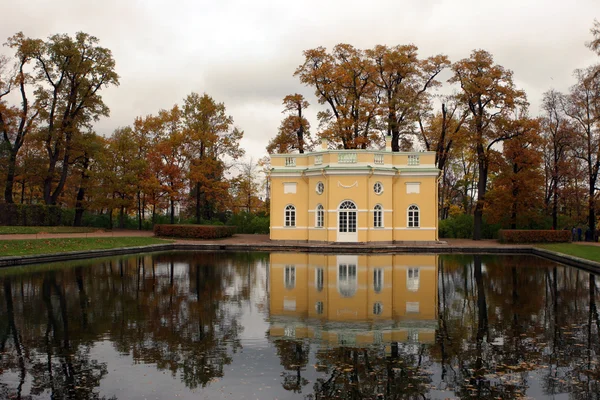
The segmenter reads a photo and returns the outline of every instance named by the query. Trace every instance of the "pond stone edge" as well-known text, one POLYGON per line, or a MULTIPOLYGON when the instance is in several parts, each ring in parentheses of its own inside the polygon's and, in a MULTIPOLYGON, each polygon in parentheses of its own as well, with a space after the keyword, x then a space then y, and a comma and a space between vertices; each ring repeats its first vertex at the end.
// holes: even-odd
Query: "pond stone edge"
POLYGON ((292 251, 312 253, 377 254, 396 254, 411 253, 434 254, 493 254, 534 255, 574 267, 586 269, 596 273, 600 272, 600 263, 540 248, 523 246, 515 247, 466 247, 444 246, 402 246, 392 245, 372 247, 362 247, 343 245, 327 245, 317 246, 311 245, 243 244, 169 243, 142 246, 92 250, 36 255, 0 257, 0 267, 7 267, 75 260, 162 251, 251 251, 288 252, 292 251))

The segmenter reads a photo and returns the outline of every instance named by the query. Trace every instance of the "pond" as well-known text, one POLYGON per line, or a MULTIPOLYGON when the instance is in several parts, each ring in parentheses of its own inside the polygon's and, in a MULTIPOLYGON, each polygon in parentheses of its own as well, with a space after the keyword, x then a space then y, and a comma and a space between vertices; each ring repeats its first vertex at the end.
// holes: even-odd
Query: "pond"
POLYGON ((395 399, 510 398, 597 399, 600 395, 600 324, 597 305, 600 301, 600 279, 593 274, 532 256, 412 255, 330 255, 283 253, 236 253, 178 252, 138 255, 0 271, 0 399, 395 399))

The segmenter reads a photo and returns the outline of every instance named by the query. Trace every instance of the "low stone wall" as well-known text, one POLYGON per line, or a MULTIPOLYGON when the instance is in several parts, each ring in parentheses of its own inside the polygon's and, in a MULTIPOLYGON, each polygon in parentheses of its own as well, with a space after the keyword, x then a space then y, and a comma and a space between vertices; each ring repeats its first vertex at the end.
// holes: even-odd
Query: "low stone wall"
POLYGON ((413 246, 408 245, 400 246, 394 244, 374 246, 336 245, 285 244, 277 243, 244 244, 192 243, 169 243, 144 246, 112 249, 83 251, 41 255, 0 257, 0 267, 20 266, 53 262, 67 261, 160 251, 252 251, 275 252, 304 252, 328 254, 334 253, 353 254, 389 253, 402 254, 408 253, 441 254, 531 254, 572 266, 585 269, 594 272, 600 272, 600 263, 542 249, 526 246, 517 246, 461 247, 436 244, 413 246))

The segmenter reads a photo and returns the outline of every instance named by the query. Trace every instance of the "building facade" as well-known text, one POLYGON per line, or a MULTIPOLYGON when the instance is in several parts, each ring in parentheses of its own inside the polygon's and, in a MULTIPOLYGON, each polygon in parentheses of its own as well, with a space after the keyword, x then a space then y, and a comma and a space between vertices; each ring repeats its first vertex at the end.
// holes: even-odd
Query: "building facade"
POLYGON ((311 338, 317 337, 333 345, 355 345, 382 342, 434 342, 437 323, 438 255, 330 255, 306 253, 270 253, 269 290, 270 337, 311 338))
POLYGON ((270 240, 333 242, 433 242, 438 240, 437 195, 439 170, 435 166, 435 152, 391 152, 388 141, 387 151, 367 150, 327 150, 324 142, 322 151, 300 154, 280 154, 271 156, 270 188, 271 192, 270 215, 270 240))

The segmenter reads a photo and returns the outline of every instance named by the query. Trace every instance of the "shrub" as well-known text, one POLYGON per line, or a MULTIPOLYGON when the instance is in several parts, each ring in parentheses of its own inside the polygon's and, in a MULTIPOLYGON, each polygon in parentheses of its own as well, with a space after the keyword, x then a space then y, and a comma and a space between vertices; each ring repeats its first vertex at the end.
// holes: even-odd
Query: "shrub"
POLYGON ((268 234, 269 232, 270 219, 268 216, 251 214, 246 212, 241 212, 237 214, 233 214, 228 221, 228 225, 235 225, 237 228, 237 233, 254 234, 268 234))
POLYGON ((154 232, 155 236, 184 238, 205 239, 216 239, 230 237, 236 232, 236 226, 224 226, 202 225, 181 225, 159 224, 154 225, 154 232))
POLYGON ((40 204, 12 204, 0 203, 0 225, 13 226, 48 226, 71 225, 73 221, 74 214, 72 210, 63 209, 59 206, 51 206, 40 204))
POLYGON ((439 234, 440 238, 456 238, 467 239, 472 237, 473 233, 473 217, 470 215, 462 214, 443 220, 439 221, 439 234))
MULTIPOLYGON (((473 237, 474 218, 472 215, 464 214, 452 216, 450 218, 439 221, 439 238, 452 238, 469 239, 473 237)), ((482 238, 487 239, 496 239, 500 228, 499 224, 488 224, 484 217, 482 225, 482 238)))
POLYGON ((546 243, 567 242, 571 242, 571 232, 567 230, 499 230, 499 238, 502 243, 546 243))

